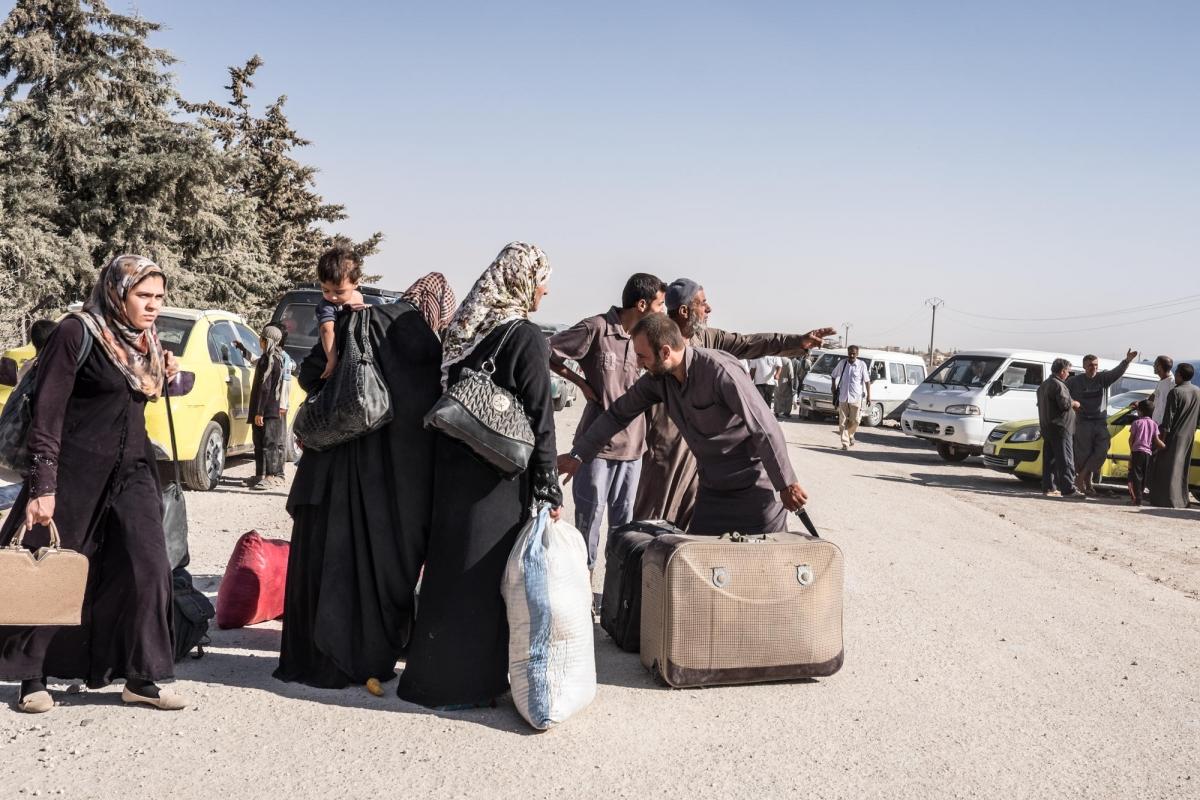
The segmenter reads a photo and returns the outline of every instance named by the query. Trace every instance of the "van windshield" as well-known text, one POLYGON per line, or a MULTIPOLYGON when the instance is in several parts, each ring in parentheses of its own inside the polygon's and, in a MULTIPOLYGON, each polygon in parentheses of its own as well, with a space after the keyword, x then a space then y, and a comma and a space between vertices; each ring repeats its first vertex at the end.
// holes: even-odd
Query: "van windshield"
POLYGON ((810 374, 827 375, 831 374, 835 368, 841 361, 845 360, 846 356, 832 353, 825 353, 814 364, 809 372, 810 374))
POLYGON ((993 379, 1005 359, 994 357, 978 357, 955 356, 942 363, 924 382, 946 386, 984 387, 993 379))

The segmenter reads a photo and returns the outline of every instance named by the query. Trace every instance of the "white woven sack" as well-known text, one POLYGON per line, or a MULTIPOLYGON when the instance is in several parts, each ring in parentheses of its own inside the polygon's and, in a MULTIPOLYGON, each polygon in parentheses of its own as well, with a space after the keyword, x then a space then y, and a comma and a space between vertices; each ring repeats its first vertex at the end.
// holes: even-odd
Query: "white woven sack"
POLYGON ((535 728, 543 731, 561 722, 589 705, 596 693, 596 679, 591 606, 592 599, 586 549, 581 533, 568 523, 550 521, 547 508, 538 509, 520 533, 507 563, 502 588, 509 625, 509 676, 513 700, 520 714, 535 728))

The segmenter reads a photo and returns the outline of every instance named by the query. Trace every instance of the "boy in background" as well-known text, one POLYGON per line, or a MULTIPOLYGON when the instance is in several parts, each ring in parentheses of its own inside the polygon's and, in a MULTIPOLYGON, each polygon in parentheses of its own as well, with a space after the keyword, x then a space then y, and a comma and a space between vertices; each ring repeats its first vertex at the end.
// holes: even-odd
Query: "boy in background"
POLYGON ((1128 486, 1133 506, 1141 505, 1148 474, 1148 469, 1153 451, 1165 446, 1159 435, 1159 426, 1154 417, 1154 408, 1151 400, 1141 400, 1136 407, 1138 417, 1131 423, 1129 435, 1131 458, 1128 480, 1128 486))
POLYGON ((317 267, 318 280, 322 288, 323 298, 315 307, 321 345, 326 355, 327 365, 320 378, 325 380, 334 372, 338 358, 335 346, 334 321, 341 309, 348 304, 352 306, 363 304, 363 296, 357 289, 362 277, 362 258, 349 247, 340 244, 328 250, 320 257, 317 267))

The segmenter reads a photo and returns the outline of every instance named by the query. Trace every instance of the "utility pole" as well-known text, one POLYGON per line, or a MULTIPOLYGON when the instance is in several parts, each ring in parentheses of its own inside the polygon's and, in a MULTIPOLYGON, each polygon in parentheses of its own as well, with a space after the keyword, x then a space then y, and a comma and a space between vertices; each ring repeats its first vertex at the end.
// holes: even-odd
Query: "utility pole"
POLYGON ((849 331, 853 324, 847 322, 843 324, 844 328, 844 332, 843 347, 846 348, 850 347, 849 340, 849 331))
POLYGON ((944 300, 938 297, 934 297, 926 300, 926 305, 930 306, 932 310, 930 342, 928 360, 928 365, 931 372, 934 367, 934 338, 937 308, 944 305, 944 300))

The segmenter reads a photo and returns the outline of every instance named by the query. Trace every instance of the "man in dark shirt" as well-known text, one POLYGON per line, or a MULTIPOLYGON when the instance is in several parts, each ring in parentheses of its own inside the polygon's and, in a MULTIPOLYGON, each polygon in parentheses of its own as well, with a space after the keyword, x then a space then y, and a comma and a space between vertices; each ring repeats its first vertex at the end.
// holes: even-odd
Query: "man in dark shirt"
POLYGON ((1058 358, 1052 364, 1050 377, 1041 384, 1037 391, 1037 401, 1040 429, 1044 441, 1042 481, 1043 491, 1046 496, 1056 496, 1060 491, 1063 497, 1072 499, 1087 497, 1075 486, 1075 475, 1073 441, 1076 419, 1076 410, 1081 404, 1072 398, 1065 382, 1072 364, 1066 359, 1058 358))
POLYGON ((633 330, 634 347, 645 374, 577 439, 572 453, 559 457, 559 471, 570 478, 602 451, 608 441, 654 406, 661 403, 682 434, 699 464, 699 489, 694 516, 688 530, 702 535, 736 531, 749 534, 787 531, 787 511, 799 509, 808 500, 791 467, 783 431, 735 357, 726 353, 689 346, 676 324, 663 314, 652 314, 644 318, 633 330))
MULTIPOLYGON (((576 384, 587 402, 576 432, 576 442, 595 420, 634 384, 640 371, 629 332, 646 314, 663 310, 666 285, 654 275, 639 273, 629 278, 623 290, 621 308, 614 306, 605 313, 589 317, 550 338, 550 369, 576 384), (582 376, 564 363, 568 359, 576 360, 582 371, 582 376)), ((575 524, 587 541, 589 569, 593 568, 597 557, 602 519, 607 505, 609 531, 631 521, 645 446, 645 419, 639 419, 613 438, 596 457, 580 470, 574 484, 575 524)))
POLYGON ((1108 389, 1123 376, 1128 366, 1138 355, 1137 351, 1129 350, 1125 360, 1112 370, 1099 371, 1099 361, 1096 355, 1086 355, 1083 360, 1083 372, 1070 377, 1066 382, 1072 398, 1078 402, 1078 412, 1073 444, 1075 460, 1077 466, 1076 487, 1088 495, 1094 495, 1093 476, 1098 472, 1107 456, 1110 439, 1107 422, 1108 389))

